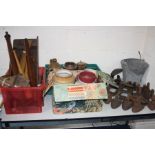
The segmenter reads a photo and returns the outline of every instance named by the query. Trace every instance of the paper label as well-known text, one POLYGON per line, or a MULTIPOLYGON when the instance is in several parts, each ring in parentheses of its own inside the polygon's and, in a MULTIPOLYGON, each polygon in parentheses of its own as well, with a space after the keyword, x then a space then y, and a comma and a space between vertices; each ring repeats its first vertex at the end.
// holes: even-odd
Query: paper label
POLYGON ((54 88, 54 94, 55 102, 62 102, 75 100, 79 100, 96 99, 106 99, 108 98, 107 93, 106 84, 104 83, 94 83, 92 84, 75 84, 73 85, 69 84, 65 85, 67 84, 55 85, 54 88))

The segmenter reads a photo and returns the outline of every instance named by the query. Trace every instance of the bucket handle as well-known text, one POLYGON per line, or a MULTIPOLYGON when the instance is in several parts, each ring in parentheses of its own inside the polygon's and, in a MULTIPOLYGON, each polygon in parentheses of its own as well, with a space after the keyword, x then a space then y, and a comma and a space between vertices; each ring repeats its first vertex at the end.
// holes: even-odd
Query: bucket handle
POLYGON ((142 52, 138 51, 139 57, 140 55, 140 61, 141 59, 141 53, 142 52))

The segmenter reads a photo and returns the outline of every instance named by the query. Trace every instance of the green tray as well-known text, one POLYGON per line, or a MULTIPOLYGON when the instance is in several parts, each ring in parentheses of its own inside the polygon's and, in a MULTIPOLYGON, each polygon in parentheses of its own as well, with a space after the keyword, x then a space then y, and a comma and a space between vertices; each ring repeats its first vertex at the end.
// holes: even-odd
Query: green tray
MULTIPOLYGON (((101 70, 97 64, 87 64, 86 67, 86 69, 92 69, 101 71, 101 70)), ((47 64, 45 65, 46 73, 46 81, 47 83, 47 79, 49 72, 49 64, 47 64)), ((48 91, 47 95, 52 95, 52 91, 53 93, 52 88, 48 91)), ((62 65, 61 65, 62 67, 64 66, 62 65)))

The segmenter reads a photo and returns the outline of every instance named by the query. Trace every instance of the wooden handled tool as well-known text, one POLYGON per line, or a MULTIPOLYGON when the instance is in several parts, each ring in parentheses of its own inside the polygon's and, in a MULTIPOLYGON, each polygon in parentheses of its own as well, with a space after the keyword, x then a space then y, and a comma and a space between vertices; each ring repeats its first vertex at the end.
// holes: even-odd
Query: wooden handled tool
POLYGON ((13 53, 15 57, 19 72, 19 73, 23 75, 25 79, 29 80, 27 68, 26 57, 26 53, 23 53, 21 61, 19 61, 18 57, 15 50, 13 50, 13 53))
POLYGON ((25 46, 26 56, 27 66, 28 74, 30 82, 30 85, 34 87, 37 86, 38 82, 38 75, 36 74, 36 70, 35 66, 34 68, 35 64, 33 60, 33 58, 30 51, 30 44, 31 44, 29 40, 28 42, 28 39, 23 40, 25 41, 25 46))
POLYGON ((29 80, 27 67, 26 58, 26 53, 27 52, 23 51, 20 61, 21 67, 24 73, 24 77, 28 80, 29 80))
POLYGON ((19 73, 23 75, 24 73, 22 69, 18 58, 15 50, 13 50, 13 53, 18 67, 19 73))
POLYGON ((0 112, 1 110, 1 109, 3 105, 3 101, 0 101, 0 112))
POLYGON ((6 36, 4 36, 6 40, 8 49, 9 56, 10 58, 10 64, 11 70, 10 74, 12 71, 13 75, 15 75, 19 73, 15 58, 13 52, 11 41, 11 37, 8 33, 7 31, 5 35, 6 36))
POLYGON ((53 86, 53 82, 52 82, 49 84, 48 85, 45 90, 43 94, 43 96, 47 96, 46 95, 48 92, 53 86))

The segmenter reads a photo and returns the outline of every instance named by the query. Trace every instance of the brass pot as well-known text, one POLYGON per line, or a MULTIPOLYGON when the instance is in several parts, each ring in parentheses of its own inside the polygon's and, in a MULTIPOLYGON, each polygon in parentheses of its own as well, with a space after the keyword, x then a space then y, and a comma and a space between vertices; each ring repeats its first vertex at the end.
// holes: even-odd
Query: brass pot
POLYGON ((72 62, 67 62, 64 64, 64 68, 70 70, 76 70, 77 68, 77 67, 76 63, 72 62))
POLYGON ((84 62, 81 61, 77 63, 77 69, 80 70, 84 70, 85 69, 87 64, 84 62))

